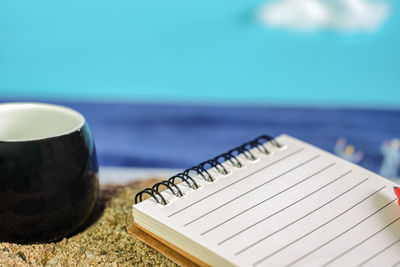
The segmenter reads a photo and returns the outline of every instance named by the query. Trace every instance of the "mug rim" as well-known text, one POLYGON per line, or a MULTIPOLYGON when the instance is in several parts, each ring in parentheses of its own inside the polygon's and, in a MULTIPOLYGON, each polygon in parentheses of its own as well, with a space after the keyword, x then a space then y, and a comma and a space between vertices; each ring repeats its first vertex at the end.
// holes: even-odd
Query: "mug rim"
MULTIPOLYGON (((77 119, 76 125, 67 129, 54 134, 49 134, 42 137, 24 138, 5 138, 0 136, 0 142, 24 142, 44 140, 48 139, 62 136, 70 134, 79 130, 83 128, 86 122, 85 118, 82 114, 75 110, 71 108, 59 105, 53 104, 44 103, 36 102, 7 102, 5 103, 0 103, 0 112, 7 112, 7 108, 13 109, 18 108, 30 108, 34 109, 37 108, 44 109, 61 112, 65 116, 69 116, 69 117, 77 119)), ((2 120, 0 116, 0 124, 2 120)))

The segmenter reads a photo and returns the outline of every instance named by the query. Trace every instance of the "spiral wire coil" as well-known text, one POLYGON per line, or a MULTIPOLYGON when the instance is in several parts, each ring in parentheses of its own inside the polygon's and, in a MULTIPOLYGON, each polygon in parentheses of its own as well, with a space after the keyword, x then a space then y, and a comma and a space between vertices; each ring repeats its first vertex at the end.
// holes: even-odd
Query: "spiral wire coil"
POLYGON ((183 195, 182 191, 177 185, 177 180, 180 180, 181 183, 185 183, 188 187, 195 190, 200 187, 193 177, 199 175, 207 182, 214 182, 215 178, 208 172, 208 169, 214 168, 222 175, 226 175, 230 172, 223 166, 222 162, 229 162, 235 167, 240 168, 245 165, 239 160, 238 156, 243 155, 247 160, 251 161, 258 160, 251 151, 252 148, 257 148, 258 151, 267 155, 271 153, 265 145, 268 141, 272 145, 280 149, 283 146, 275 139, 267 135, 263 135, 253 140, 219 155, 209 160, 203 162, 171 177, 155 184, 150 188, 146 188, 136 194, 135 199, 135 204, 141 202, 144 194, 148 194, 158 203, 165 205, 168 203, 160 192, 160 187, 163 186, 173 194, 178 197, 182 197, 183 195), (195 176, 188 174, 195 171, 195 176))

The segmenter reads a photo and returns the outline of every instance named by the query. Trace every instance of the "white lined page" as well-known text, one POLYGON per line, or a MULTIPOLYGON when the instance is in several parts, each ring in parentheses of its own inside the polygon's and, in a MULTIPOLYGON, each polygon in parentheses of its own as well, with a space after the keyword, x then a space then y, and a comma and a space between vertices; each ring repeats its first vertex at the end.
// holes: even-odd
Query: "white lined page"
MULTIPOLYGON (((199 246, 220 256, 232 264, 242 266, 292 266, 313 265, 317 266, 368 265, 372 266, 378 263, 384 266, 392 266, 400 261, 400 211, 393 190, 393 183, 357 166, 294 138, 282 134, 277 140, 285 145, 284 149, 273 149, 273 155, 266 155, 253 150, 259 160, 253 162, 245 160, 243 156, 239 159, 247 164, 244 168, 238 169, 228 164, 223 164, 231 173, 225 176, 218 174, 215 182, 209 183, 196 179, 201 186, 198 190, 192 190, 180 184, 181 189, 187 193, 182 198, 178 198, 169 193, 162 193, 170 202, 164 207, 150 198, 134 206, 134 217, 135 209, 160 222, 166 227, 176 232, 179 237, 185 237, 195 242, 199 246)), ((203 255, 193 255, 207 262, 208 258, 203 255)), ((161 230, 158 234, 165 239, 161 230)))

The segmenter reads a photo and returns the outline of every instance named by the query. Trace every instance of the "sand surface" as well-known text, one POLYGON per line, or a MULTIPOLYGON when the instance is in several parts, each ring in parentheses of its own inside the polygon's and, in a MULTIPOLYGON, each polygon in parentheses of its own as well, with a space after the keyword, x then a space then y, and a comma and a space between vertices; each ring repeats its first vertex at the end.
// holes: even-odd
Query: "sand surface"
POLYGON ((132 206, 135 194, 142 188, 150 186, 156 182, 155 179, 131 183, 125 186, 106 185, 101 188, 100 197, 95 209, 87 223, 75 234, 57 242, 26 245, 7 243, 0 243, 0 266, 177 266, 174 263, 140 241, 131 236, 127 232, 127 228, 132 222, 132 206))

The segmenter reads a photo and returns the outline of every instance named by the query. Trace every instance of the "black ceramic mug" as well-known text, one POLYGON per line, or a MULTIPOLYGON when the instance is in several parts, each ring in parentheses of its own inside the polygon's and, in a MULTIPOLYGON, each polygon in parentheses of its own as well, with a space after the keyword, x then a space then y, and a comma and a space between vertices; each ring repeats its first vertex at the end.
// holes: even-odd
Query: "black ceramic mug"
POLYGON ((60 106, 36 103, 6 103, 0 105, 0 241, 25 242, 34 242, 55 240, 73 232, 86 221, 94 206, 98 195, 98 166, 95 147, 89 128, 83 116, 74 110, 60 106))

